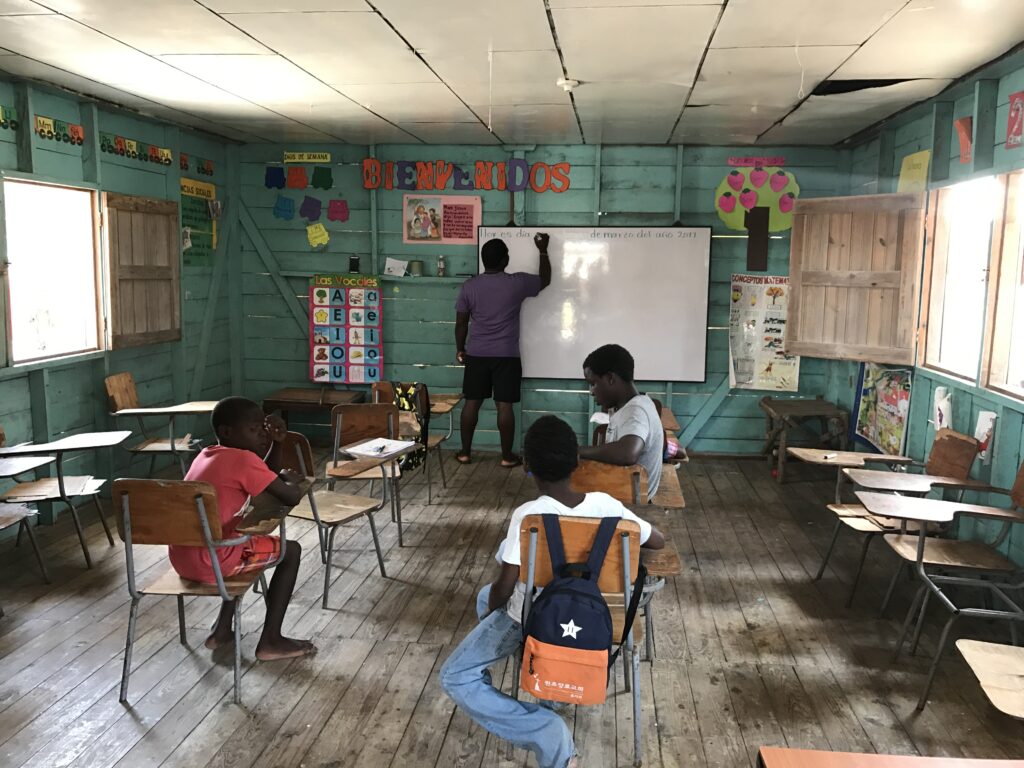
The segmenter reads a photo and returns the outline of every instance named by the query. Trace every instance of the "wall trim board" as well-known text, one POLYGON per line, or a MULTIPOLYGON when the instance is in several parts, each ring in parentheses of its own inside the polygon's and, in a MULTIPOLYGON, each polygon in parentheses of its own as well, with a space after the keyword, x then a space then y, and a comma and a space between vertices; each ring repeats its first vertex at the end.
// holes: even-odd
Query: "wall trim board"
POLYGON ((296 300, 295 294, 291 291, 280 273, 280 269, 276 259, 268 247, 260 232, 258 227, 247 207, 239 200, 238 204, 239 218, 242 228, 252 243, 260 258, 275 284, 280 294, 285 300, 293 317, 303 333, 308 333, 309 323, 308 313, 296 300))
POLYGON ((232 246, 227 252, 229 321, 231 388, 234 393, 242 391, 244 375, 244 331, 242 323, 243 307, 243 267, 240 242, 241 238, 238 229, 239 216, 237 208, 241 198, 239 147, 232 145, 227 148, 228 173, 227 196, 230 203, 227 209, 234 231, 232 246))
POLYGON ((10 169, 0 169, 0 179, 6 179, 57 185, 67 187, 78 189, 86 189, 98 192, 103 191, 97 183, 89 181, 79 180, 72 180, 40 174, 10 169))
POLYGON ((996 127, 996 115, 998 103, 998 91, 999 81, 994 79, 981 79, 975 82, 973 102, 971 169, 973 173, 992 169, 994 162, 996 127))
POLYGON ((99 122, 99 113, 95 103, 80 104, 81 120, 86 137, 82 150, 83 179, 102 187, 102 155, 100 149, 99 122))
MULTIPOLYGON (((50 369, 45 368, 32 371, 28 375, 28 381, 33 443, 49 443, 53 437, 53 432, 50 421, 49 404, 47 395, 50 379, 50 369)), ((51 525, 55 518, 52 502, 42 502, 37 504, 40 521, 51 525)), ((52 463, 34 470, 35 478, 40 479, 52 476, 54 467, 52 463)))
MULTIPOLYGON (((378 210, 377 189, 375 186, 370 192, 369 198, 370 206, 370 246, 371 268, 372 274, 378 274, 382 271, 378 268, 379 254, 379 249, 378 234, 379 230, 378 217, 378 210)), ((368 154, 369 158, 376 159, 376 144, 370 144, 368 154)))
POLYGON ((673 223, 680 223, 682 214, 682 202, 684 167, 684 145, 679 143, 676 147, 675 168, 674 210, 673 215, 673 223))
POLYGON ((602 181, 601 177, 602 169, 602 148, 600 144, 595 147, 593 188, 594 200, 594 226, 600 226, 602 213, 601 208, 601 197, 602 181))
POLYGON ((679 438, 679 443, 683 448, 687 448, 729 394, 730 388, 728 375, 727 373, 708 399, 685 427, 679 438))
POLYGON ((211 341, 221 282, 228 269, 229 252, 236 235, 237 214, 229 218, 227 229, 217 246, 215 253, 215 265, 210 290, 205 304, 198 350, 195 358, 189 400, 200 400, 206 372, 208 352, 211 341))
POLYGON ((21 82, 15 85, 16 108, 21 121, 16 137, 18 171, 33 173, 35 165, 34 120, 34 93, 32 85, 25 82, 21 82))
POLYGON ((888 128, 879 133, 879 151, 877 161, 876 186, 876 194, 888 194, 895 191, 896 183, 895 152, 895 129, 888 128))

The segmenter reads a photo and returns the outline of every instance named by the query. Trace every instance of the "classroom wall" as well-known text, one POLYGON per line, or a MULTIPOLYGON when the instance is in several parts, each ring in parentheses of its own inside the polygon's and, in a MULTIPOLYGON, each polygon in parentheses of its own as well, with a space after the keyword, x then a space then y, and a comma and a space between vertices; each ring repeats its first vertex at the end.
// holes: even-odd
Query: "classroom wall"
MULTIPOLYGON (((71 433, 116 427, 109 417, 103 379, 110 374, 128 370, 134 375, 142 405, 168 404, 193 399, 216 399, 231 392, 230 334, 228 284, 225 279, 215 293, 211 291, 213 265, 184 265, 181 274, 183 341, 150 345, 132 349, 83 355, 49 362, 0 369, 0 421, 10 443, 55 439, 71 433), (205 326, 210 339, 203 354, 200 344, 205 326)), ((95 185, 99 190, 174 200, 179 200, 179 151, 213 160, 215 172, 212 177, 185 175, 217 183, 220 198, 229 175, 229 148, 223 142, 165 124, 79 100, 67 94, 42 87, 0 80, 0 104, 15 105, 19 99, 30 108, 21 114, 20 130, 0 130, 0 171, 31 179, 71 185, 95 185), (99 152, 99 132, 111 133, 172 149, 175 161, 168 167, 99 152), (79 146, 38 138, 32 130, 32 113, 86 126, 87 145, 79 146), (16 139, 22 132, 31 137, 31 173, 22 173, 28 167, 24 151, 20 163, 16 139)), ((77 473, 94 473, 108 477, 123 473, 141 474, 146 471, 148 459, 128 466, 129 453, 118 449, 100 454, 74 454, 67 457, 66 467, 77 473)), ((180 425, 198 435, 208 431, 205 419, 180 425)), ((46 258, 46 239, 42 232, 38 258, 46 258)), ((138 430, 135 422, 120 424, 120 428, 138 430)))
MULTIPOLYGON (((746 238, 725 228, 714 211, 714 190, 728 170, 727 157, 753 154, 749 147, 544 146, 511 152, 492 146, 437 146, 381 145, 374 148, 345 145, 247 145, 241 149, 241 201, 251 220, 243 213, 241 249, 246 394, 259 398, 282 386, 308 385, 308 330, 305 319, 308 278, 318 272, 347 271, 349 254, 360 254, 363 271, 382 271, 385 256, 424 260, 427 277, 387 279, 384 286, 385 378, 424 381, 432 391, 460 391, 463 370, 454 363, 454 302, 463 277, 436 278, 436 256, 445 254, 450 275, 476 272, 476 247, 402 244, 402 190, 363 190, 361 161, 372 151, 379 160, 440 160, 467 165, 476 160, 507 160, 516 155, 530 162, 571 162, 571 188, 565 193, 466 192, 482 196, 484 225, 506 225, 511 219, 521 226, 670 225, 676 222, 713 227, 707 378, 705 383, 642 382, 641 387, 670 406, 685 429, 727 377, 729 280, 732 273, 746 271, 746 238), (334 182, 332 191, 267 189, 263 183, 267 165, 279 165, 284 151, 330 151, 334 182), (295 200, 296 211, 306 194, 322 199, 345 198, 352 214, 347 223, 322 220, 332 237, 324 252, 315 252, 306 241, 305 222, 299 215, 289 222, 274 216, 273 208, 279 194, 295 200), (296 300, 303 311, 297 318, 292 306, 296 300)), ((756 402, 767 393, 737 390, 729 393, 688 444, 691 451, 758 454, 763 441, 765 419, 756 402)), ((526 380, 518 423, 521 430, 542 414, 555 412, 568 420, 585 440, 592 404, 582 380, 526 380)), ((827 148, 758 147, 755 155, 785 156, 785 168, 795 174, 803 197, 843 194, 849 178, 842 154, 827 148)), ((835 389, 833 362, 804 358, 801 367, 799 396, 812 397, 835 389)), ((789 233, 770 241, 769 274, 788 273, 789 233)), ((493 406, 488 404, 482 414, 475 444, 494 447, 498 441, 493 406)))

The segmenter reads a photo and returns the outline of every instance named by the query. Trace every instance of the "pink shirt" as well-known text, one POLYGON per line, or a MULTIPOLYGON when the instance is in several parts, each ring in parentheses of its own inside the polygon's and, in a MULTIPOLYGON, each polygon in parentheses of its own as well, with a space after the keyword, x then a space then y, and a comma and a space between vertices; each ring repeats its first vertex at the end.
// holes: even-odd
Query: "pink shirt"
MULTIPOLYGON (((223 539, 235 538, 236 516, 250 496, 255 496, 264 491, 277 476, 258 455, 250 451, 217 445, 205 448, 195 458, 184 480, 206 482, 215 487, 223 539)), ((172 566, 183 578, 206 583, 216 583, 210 553, 203 547, 169 546, 169 558, 172 566)), ((243 546, 218 548, 217 555, 223 573, 227 574, 237 567, 242 558, 243 546)))

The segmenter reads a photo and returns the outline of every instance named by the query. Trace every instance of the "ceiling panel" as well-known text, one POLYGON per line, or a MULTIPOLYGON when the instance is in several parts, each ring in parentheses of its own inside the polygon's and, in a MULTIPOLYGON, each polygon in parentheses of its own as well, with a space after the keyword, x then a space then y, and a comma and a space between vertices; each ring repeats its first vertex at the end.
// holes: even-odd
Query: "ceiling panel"
POLYGON ((736 105, 711 105, 709 106, 687 106, 673 135, 672 140, 678 142, 716 143, 720 144, 739 143, 749 143, 787 113, 788 108, 771 108, 736 105))
POLYGON ((0 69, 14 75, 48 82, 92 97, 135 109, 143 109, 155 106, 155 103, 140 97, 79 76, 37 61, 18 55, 0 55, 0 69))
POLYGON ((686 99, 689 88, 669 83, 633 82, 597 82, 584 84, 574 90, 573 97, 582 122, 599 122, 603 120, 632 121, 646 117, 670 117, 669 132, 686 99))
POLYGON ((370 11, 369 5, 363 0, 196 0, 201 4, 218 13, 258 13, 273 12, 286 13, 295 12, 299 13, 325 11, 370 11))
POLYGON ((812 2, 805 0, 730 0, 723 14, 712 43, 713 48, 746 47, 843 45, 859 45, 904 5, 907 0, 832 0, 812 2))
POLYGON ((49 14, 51 11, 36 3, 25 0, 0 0, 0 15, 42 14, 49 14))
POLYGON ((635 143, 664 144, 672 131, 674 117, 668 118, 641 120, 608 120, 589 122, 584 120, 583 129, 585 138, 588 143, 623 144, 635 143))
POLYGON ((378 15, 371 13, 266 13, 231 15, 225 18, 328 84, 364 84, 433 82, 437 79, 378 15))
POLYGON ((662 6, 687 5, 721 5, 723 0, 549 0, 549 4, 552 9, 561 8, 616 7, 629 7, 657 5, 662 6))
POLYGON ((414 48, 427 55, 466 46, 482 47, 485 52, 489 40, 494 50, 530 50, 551 48, 553 41, 543 3, 522 1, 504 2, 473 0, 446 0, 443 4, 403 0, 376 0, 373 4, 388 21, 398 29, 414 48))
POLYGON ((655 81, 689 87, 692 83, 700 60, 719 12, 718 6, 650 6, 631 8, 560 9, 552 12, 568 75, 582 81, 655 81), (632 45, 633 40, 643 44, 632 45))
POLYGON ((691 104, 762 105, 792 106, 806 96, 856 50, 856 46, 817 46, 800 48, 790 47, 727 49, 709 49, 690 100, 691 104))
POLYGON ((427 143, 436 144, 494 144, 500 140, 479 123, 403 123, 400 127, 427 143))
POLYGON ((84 0, 46 0, 47 6, 101 32, 147 53, 267 53, 264 47, 211 12, 191 0, 131 0, 129 12, 118 2, 88 2, 84 0))
POLYGON ((523 103, 550 104, 568 104, 568 95, 555 83, 563 74, 556 49, 529 51, 495 51, 489 64, 486 49, 474 48, 466 49, 460 48, 426 56, 428 63, 468 104, 487 103, 503 105, 513 105, 523 103))
MULTIPOLYGON (((506 106, 496 106, 491 109, 492 130, 507 143, 563 143, 567 141, 578 143, 581 139, 576 117, 571 107, 567 105, 521 105, 516 107, 506 106)), ((486 116, 486 106, 476 106, 478 113, 486 116)))
POLYGON ((1019 0, 913 0, 868 41, 841 69, 836 76, 845 79, 874 78, 955 78, 995 58, 1020 42, 1024 36, 1024 3, 1019 0))
POLYGON ((444 84, 436 83, 369 85, 346 85, 337 87, 346 95, 375 113, 394 123, 414 121, 419 122, 476 122, 477 118, 444 84))

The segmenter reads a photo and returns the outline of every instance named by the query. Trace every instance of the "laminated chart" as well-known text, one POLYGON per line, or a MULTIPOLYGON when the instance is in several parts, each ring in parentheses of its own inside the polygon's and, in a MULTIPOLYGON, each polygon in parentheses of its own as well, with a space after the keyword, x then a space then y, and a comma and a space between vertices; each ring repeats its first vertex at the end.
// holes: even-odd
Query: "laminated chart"
POLYGON ((314 382, 355 384, 376 382, 382 379, 383 350, 382 329, 382 303, 379 277, 371 275, 346 274, 342 275, 316 275, 310 287, 309 299, 310 315, 310 376, 314 382))

